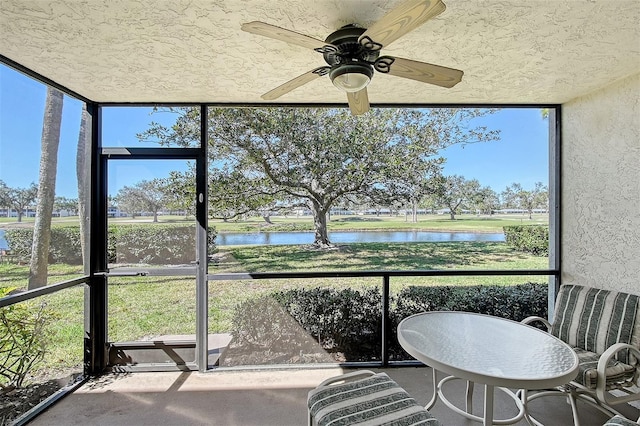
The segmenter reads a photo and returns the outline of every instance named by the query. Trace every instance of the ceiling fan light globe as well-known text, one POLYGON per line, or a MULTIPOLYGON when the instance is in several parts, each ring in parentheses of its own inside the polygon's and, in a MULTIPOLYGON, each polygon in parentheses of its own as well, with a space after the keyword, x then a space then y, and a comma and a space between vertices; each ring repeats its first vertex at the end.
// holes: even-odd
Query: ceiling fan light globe
POLYGON ((348 65, 342 65, 331 70, 330 73, 330 77, 334 86, 343 91, 348 93, 353 92, 357 92, 365 88, 370 83, 373 72, 370 66, 358 64, 350 64, 348 65))
POLYGON ((356 73, 346 73, 341 75, 334 78, 333 83, 336 87, 346 92, 356 92, 361 90, 369 84, 370 80, 368 76, 362 74, 356 73))

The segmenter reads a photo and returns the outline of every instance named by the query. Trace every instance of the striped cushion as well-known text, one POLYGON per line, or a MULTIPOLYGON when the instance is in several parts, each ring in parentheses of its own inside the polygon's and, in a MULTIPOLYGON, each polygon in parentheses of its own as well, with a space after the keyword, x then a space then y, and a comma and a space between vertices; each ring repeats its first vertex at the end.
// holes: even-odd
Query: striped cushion
MULTIPOLYGON (((595 353, 578 348, 574 348, 579 360, 579 372, 577 376, 574 380, 589 389, 595 389, 597 382, 597 368, 598 360, 600 355, 595 353)), ((634 383, 636 370, 633 366, 611 359, 606 370, 606 389, 611 390, 629 386, 634 383)))
POLYGON ((615 415, 615 416, 608 420, 603 426, 638 426, 638 423, 632 421, 620 415, 615 415))
MULTIPOLYGON (((554 322, 551 333, 565 342, 574 347, 601 354, 609 347, 615 343, 626 343, 636 345, 640 342, 640 337, 637 329, 640 301, 638 296, 625 293, 573 285, 562 285, 556 303, 554 322)), ((621 351, 616 356, 617 360, 627 364, 635 365, 637 361, 628 351, 621 351)))
POLYGON ((363 425, 389 425, 400 426, 417 425, 440 426, 439 422, 431 416, 429 412, 422 407, 404 390, 384 373, 379 373, 361 380, 316 388, 310 391, 308 399, 309 412, 318 426, 363 425))

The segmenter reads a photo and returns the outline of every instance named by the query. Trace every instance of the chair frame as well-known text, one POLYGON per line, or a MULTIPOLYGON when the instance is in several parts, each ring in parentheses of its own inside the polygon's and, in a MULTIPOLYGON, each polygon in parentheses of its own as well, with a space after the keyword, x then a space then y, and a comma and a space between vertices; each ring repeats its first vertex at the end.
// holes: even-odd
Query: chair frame
MULTIPOLYGON (((638 400, 640 400, 640 393, 634 392, 624 388, 616 389, 626 394, 621 396, 613 396, 606 387, 606 371, 609 361, 619 352, 623 350, 630 350, 632 354, 636 357, 636 362, 640 362, 640 351, 637 347, 623 343, 616 343, 600 354, 596 370, 597 374, 596 389, 590 389, 575 381, 572 381, 568 384, 552 390, 531 391, 528 397, 528 401, 547 396, 563 396, 567 397, 571 406, 574 420, 574 426, 580 426, 578 411, 577 406, 577 401, 580 400, 608 415, 620 415, 625 417, 611 406, 638 400)), ((547 329, 547 332, 551 332, 552 324, 544 318, 535 316, 530 316, 520 322, 530 325, 537 322, 544 324, 547 329)), ((636 366, 636 379, 638 374, 638 366, 636 366)))

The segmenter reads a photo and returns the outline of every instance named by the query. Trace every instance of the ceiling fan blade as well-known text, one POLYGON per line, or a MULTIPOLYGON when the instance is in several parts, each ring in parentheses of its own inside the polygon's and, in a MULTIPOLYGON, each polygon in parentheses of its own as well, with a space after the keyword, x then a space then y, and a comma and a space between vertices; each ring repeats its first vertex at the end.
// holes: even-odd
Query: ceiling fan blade
POLYGON ((463 75, 463 71, 451 68, 431 64, 402 58, 392 58, 393 62, 389 65, 388 74, 396 76, 436 85, 447 88, 451 88, 461 81, 463 75))
POLYGON ((359 41, 362 43, 364 39, 368 38, 375 43, 386 46, 397 39, 434 17, 443 12, 446 8, 445 4, 440 0, 408 0, 398 6, 390 11, 360 36, 359 41))
POLYGON ((357 92, 347 92, 347 97, 349 106, 352 114, 355 115, 360 115, 365 113, 369 111, 370 107, 367 90, 366 87, 357 92))
POLYGON ((330 44, 320 40, 289 30, 259 21, 253 21, 248 23, 242 24, 241 29, 247 32, 264 36, 311 49, 322 48, 330 44))
POLYGON ((312 81, 328 72, 329 67, 320 67, 301 75, 285 83, 266 93, 261 96, 263 100, 274 100, 287 93, 303 85, 312 81))

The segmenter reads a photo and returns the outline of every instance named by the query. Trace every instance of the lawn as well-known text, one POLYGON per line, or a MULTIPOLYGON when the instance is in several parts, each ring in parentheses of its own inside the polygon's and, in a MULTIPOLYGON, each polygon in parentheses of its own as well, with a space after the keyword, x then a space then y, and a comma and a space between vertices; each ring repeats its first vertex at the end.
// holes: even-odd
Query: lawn
POLYGON ((338 270, 403 270, 426 269, 430 270, 447 269, 544 269, 548 259, 513 251, 509 246, 500 242, 441 242, 437 243, 357 243, 340 245, 334 250, 317 250, 294 245, 268 246, 250 246, 228 247, 222 249, 231 254, 238 263, 209 268, 214 274, 217 268, 222 272, 233 272, 234 268, 240 271, 263 272, 338 270))

